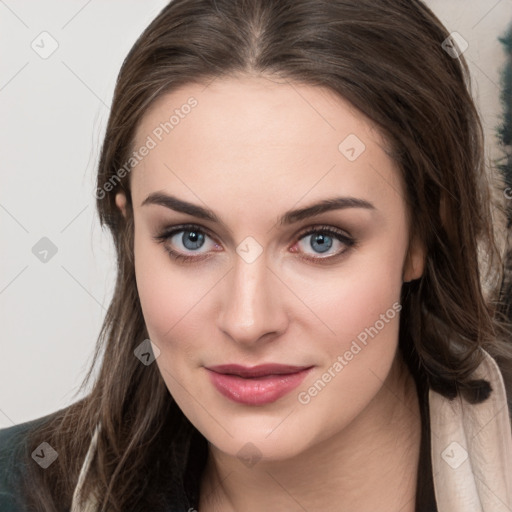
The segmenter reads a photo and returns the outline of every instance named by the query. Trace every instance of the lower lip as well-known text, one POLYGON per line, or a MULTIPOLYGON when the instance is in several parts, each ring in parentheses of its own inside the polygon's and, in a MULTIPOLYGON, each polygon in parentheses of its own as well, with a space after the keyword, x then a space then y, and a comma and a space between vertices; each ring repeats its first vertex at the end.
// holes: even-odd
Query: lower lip
POLYGON ((302 382, 311 369, 311 367, 295 373, 279 375, 271 375, 255 378, 245 378, 238 376, 218 373, 208 370, 210 377, 212 383, 222 395, 238 403, 249 405, 262 405, 274 402, 294 389, 302 382))

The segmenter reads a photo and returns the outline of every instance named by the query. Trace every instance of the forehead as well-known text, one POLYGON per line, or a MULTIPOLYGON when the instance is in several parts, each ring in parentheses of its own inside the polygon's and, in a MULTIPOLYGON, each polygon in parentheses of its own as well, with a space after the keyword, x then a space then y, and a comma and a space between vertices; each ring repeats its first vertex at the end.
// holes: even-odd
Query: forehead
POLYGON ((268 198, 273 194, 285 191, 293 205, 307 193, 312 200, 317 195, 323 197, 334 188, 347 194, 402 195, 400 180, 394 163, 386 153, 384 139, 368 119, 348 102, 327 88, 281 81, 277 82, 266 77, 240 77, 218 78, 209 84, 188 84, 159 98, 145 114, 136 131, 134 150, 146 145, 151 148, 130 173, 135 204, 139 203, 151 192, 158 190, 173 191, 180 190, 189 198, 196 196, 212 197, 236 189, 239 197, 258 200, 257 195, 268 198))

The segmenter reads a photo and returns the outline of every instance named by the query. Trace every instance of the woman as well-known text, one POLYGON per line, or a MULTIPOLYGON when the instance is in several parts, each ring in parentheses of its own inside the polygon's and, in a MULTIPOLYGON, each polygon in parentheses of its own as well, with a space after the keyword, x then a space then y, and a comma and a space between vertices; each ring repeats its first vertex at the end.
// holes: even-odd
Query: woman
POLYGON ((89 396, 47 417, 2 431, 4 509, 18 498, 17 510, 150 511, 365 510, 413 512, 504 511, 512 509, 512 443, 507 393, 512 358, 509 329, 500 319, 501 258, 494 231, 491 187, 485 170, 481 125, 468 88, 468 69, 454 39, 420 0, 369 0, 324 2, 319 0, 177 0, 166 6, 133 46, 120 71, 99 164, 96 198, 101 222, 112 231, 118 258, 117 286, 96 349, 101 368, 89 396))

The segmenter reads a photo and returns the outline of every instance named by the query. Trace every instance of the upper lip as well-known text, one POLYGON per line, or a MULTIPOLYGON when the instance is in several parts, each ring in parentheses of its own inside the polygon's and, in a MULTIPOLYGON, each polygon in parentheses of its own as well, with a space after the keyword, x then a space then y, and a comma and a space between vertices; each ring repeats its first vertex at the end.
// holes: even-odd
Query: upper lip
POLYGON ((226 364, 206 367, 207 369, 218 373, 234 375, 242 377, 257 377, 271 375, 282 375, 296 373, 312 367, 310 366, 299 366, 285 365, 273 363, 268 363, 250 367, 247 367, 236 364, 226 364))

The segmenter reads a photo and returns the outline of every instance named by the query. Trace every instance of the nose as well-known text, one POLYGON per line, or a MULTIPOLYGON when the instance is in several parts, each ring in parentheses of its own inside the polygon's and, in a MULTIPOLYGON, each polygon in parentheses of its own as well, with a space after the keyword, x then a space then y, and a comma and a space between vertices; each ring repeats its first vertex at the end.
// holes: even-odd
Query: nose
POLYGON ((235 261, 234 266, 225 282, 225 287, 222 292, 221 308, 217 318, 218 327, 236 343, 246 346, 257 346, 275 339, 286 330, 288 322, 285 306, 280 299, 279 287, 281 282, 268 267, 264 255, 260 255, 254 262, 248 263, 238 256, 235 261))

